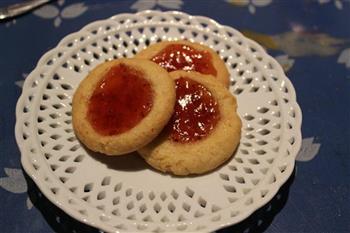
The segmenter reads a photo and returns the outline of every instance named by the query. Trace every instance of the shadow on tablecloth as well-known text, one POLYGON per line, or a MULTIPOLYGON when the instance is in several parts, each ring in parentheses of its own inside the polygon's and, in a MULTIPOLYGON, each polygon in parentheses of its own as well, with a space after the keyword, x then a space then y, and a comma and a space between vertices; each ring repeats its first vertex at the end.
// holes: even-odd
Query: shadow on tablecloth
MULTIPOLYGON (((28 186, 28 195, 33 204, 41 213, 47 222, 55 232, 62 233, 78 233, 82 232, 87 233, 99 233, 99 230, 82 223, 74 219, 50 202, 41 192, 36 185, 24 171, 25 176, 28 186)), ((271 201, 256 211, 249 217, 245 220, 235 225, 216 231, 218 233, 227 233, 231 232, 244 233, 257 233, 264 232, 271 224, 275 216, 279 213, 286 203, 289 195, 289 189, 294 180, 295 175, 294 171, 291 176, 271 201)))

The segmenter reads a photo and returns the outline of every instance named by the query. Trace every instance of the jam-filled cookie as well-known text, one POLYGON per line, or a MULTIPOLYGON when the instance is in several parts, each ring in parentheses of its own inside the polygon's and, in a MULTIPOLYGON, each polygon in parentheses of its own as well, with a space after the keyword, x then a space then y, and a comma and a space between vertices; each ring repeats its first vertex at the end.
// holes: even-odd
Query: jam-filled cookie
POLYGON ((128 153, 136 150, 153 140, 161 131, 171 117, 176 98, 174 80, 169 76, 168 72, 156 64, 148 60, 132 59, 120 59, 103 63, 99 65, 81 82, 74 95, 72 109, 73 127, 78 138, 91 150, 109 155, 118 155, 128 153))
POLYGON ((176 175, 201 174, 207 172, 216 168, 232 156, 240 140, 241 125, 241 121, 236 112, 237 105, 236 100, 224 86, 217 82, 211 77, 195 72, 176 71, 169 74, 175 79, 176 93, 176 101, 173 115, 168 124, 160 135, 153 141, 138 151, 145 160, 153 167, 161 171, 172 173, 176 175))
POLYGON ((191 71, 195 71, 204 74, 211 75, 228 87, 229 83, 229 73, 224 62, 214 50, 204 45, 184 40, 177 41, 164 41, 151 45, 134 56, 137 58, 148 59, 158 64, 170 72, 178 70, 191 71))

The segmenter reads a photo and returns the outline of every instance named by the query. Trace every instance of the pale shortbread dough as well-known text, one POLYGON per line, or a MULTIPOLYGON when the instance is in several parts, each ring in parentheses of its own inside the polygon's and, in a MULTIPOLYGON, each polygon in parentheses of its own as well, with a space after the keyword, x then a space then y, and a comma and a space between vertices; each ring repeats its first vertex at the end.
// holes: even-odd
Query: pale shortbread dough
POLYGON ((103 153, 109 155, 120 155, 134 151, 144 146, 153 140, 161 131, 168 121, 172 114, 176 98, 174 80, 169 75, 167 71, 151 61, 138 59, 119 59, 100 64, 81 82, 74 95, 72 107, 73 127, 76 134, 80 141, 93 151, 103 153), (102 136, 95 131, 87 119, 87 115, 89 100, 94 90, 105 74, 110 68, 121 63, 127 65, 144 73, 144 78, 150 83, 154 93, 153 100, 153 105, 149 113, 137 125, 126 132, 117 135, 109 136, 102 136))
POLYGON ((168 135, 164 132, 148 145, 138 150, 141 155, 151 166, 160 171, 177 175, 200 174, 213 170, 222 164, 233 155, 240 141, 241 127, 241 121, 236 111, 237 105, 235 97, 220 83, 216 81, 211 77, 203 77, 206 76, 195 72, 176 71, 169 74, 175 79, 182 77, 186 77, 194 80, 205 86, 212 94, 218 103, 220 114, 220 119, 215 127, 207 137, 195 142, 189 143, 178 143, 171 140, 168 135))

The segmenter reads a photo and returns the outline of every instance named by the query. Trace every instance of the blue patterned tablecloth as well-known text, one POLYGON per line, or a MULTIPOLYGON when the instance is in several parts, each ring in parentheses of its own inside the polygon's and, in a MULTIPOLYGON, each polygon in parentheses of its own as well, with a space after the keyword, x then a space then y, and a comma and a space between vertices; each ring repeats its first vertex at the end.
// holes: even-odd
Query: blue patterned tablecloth
MULTIPOLYGON (((86 0, 57 0, 21 17, 0 22, 0 99, 1 103, 0 120, 0 232, 8 233, 41 232, 98 232, 97 230, 84 225, 69 217, 47 200, 22 170, 20 162, 20 154, 14 138, 15 108, 25 78, 32 70, 41 56, 48 50, 56 46, 65 35, 76 31, 85 25, 93 21, 107 18, 118 13, 135 12, 147 9, 168 10, 179 10, 195 15, 202 15, 210 17, 222 24, 234 27, 261 44, 280 62, 296 89, 298 102, 303 112, 302 145, 293 175, 281 189, 274 199, 243 222, 217 232, 274 232, 278 233, 303 232, 350 232, 350 139, 350 0, 86 0)), ((0 7, 17 1, 11 0, 0 0, 0 7)))

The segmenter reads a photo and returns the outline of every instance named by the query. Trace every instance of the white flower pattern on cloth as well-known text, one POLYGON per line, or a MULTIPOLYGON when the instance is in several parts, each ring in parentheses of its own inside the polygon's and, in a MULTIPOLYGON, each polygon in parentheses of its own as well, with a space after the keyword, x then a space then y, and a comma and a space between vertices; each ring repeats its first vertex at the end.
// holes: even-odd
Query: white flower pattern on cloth
POLYGON ((348 49, 343 50, 340 54, 338 58, 337 62, 341 64, 346 64, 344 65, 348 68, 350 68, 350 48, 346 48, 348 49))
POLYGON ((237 6, 248 6, 248 9, 251 14, 255 14, 256 10, 256 7, 264 7, 272 3, 272 0, 225 0, 228 2, 237 6))
MULTIPOLYGON (((46 19, 54 19, 54 25, 55 27, 59 27, 62 22, 62 19, 68 19, 75 18, 81 15, 85 12, 87 11, 88 7, 83 3, 75 3, 62 8, 58 7, 53 4, 45 5, 34 11, 33 14, 39 17, 46 19)), ((65 2, 65 0, 60 0, 57 2, 59 6, 63 6, 65 2)))
POLYGON ((346 1, 350 2, 350 0, 318 0, 319 4, 324 4, 328 3, 333 2, 335 6, 337 9, 342 10, 343 8, 343 3, 346 1))
POLYGON ((279 55, 275 57, 275 58, 282 67, 284 71, 284 72, 288 72, 293 66, 295 62, 295 60, 291 58, 286 54, 282 55, 279 55))
POLYGON ((296 158, 297 161, 308 162, 306 161, 311 161, 318 153, 321 146, 322 145, 318 143, 314 143, 314 137, 308 137, 310 138, 305 138, 302 140, 302 144, 299 152, 296 158))
POLYGON ((168 9, 181 9, 182 4, 183 6, 183 1, 181 0, 137 0, 131 7, 131 9, 138 11, 153 9, 158 6, 168 9))
MULTIPOLYGON (((4 171, 7 176, 5 177, 1 177, 0 180, 0 187, 1 187, 7 191, 15 194, 19 194, 26 193, 28 188, 27 184, 22 171, 21 169, 11 168, 4 168, 4 171)), ((32 202, 28 197, 26 200, 26 205, 28 210, 32 208, 33 206, 32 202)))
POLYGON ((24 81, 29 74, 27 73, 22 73, 22 77, 23 79, 15 81, 15 85, 21 88, 23 87, 24 81))

